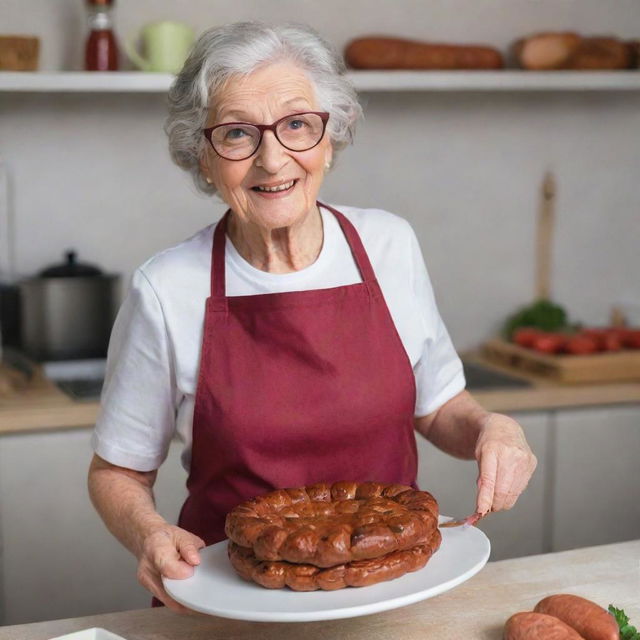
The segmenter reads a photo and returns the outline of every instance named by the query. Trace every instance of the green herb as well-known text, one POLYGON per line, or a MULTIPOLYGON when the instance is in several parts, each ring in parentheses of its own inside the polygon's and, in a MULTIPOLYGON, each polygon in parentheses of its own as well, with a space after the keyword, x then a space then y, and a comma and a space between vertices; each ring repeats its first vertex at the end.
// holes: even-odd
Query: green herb
POLYGON ((619 627, 620 633, 620 640, 640 640, 640 632, 637 631, 635 627, 629 624, 629 619, 623 610, 617 609, 610 604, 608 608, 609 612, 614 616, 619 627))
POLYGON ((534 327, 546 331, 551 331, 568 330, 572 328, 568 323, 566 311, 560 306, 555 304, 549 300, 544 299, 540 299, 532 304, 520 309, 514 314, 507 319, 503 327, 503 334, 506 339, 510 340, 515 330, 521 327, 534 327))

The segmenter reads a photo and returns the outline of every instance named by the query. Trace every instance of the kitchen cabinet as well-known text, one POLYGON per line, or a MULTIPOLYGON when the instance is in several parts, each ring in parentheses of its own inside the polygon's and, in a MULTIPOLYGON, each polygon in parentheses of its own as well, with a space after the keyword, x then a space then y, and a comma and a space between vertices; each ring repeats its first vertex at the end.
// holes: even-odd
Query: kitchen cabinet
MULTIPOLYGON (((136 582, 136 560, 108 532, 90 503, 86 480, 88 467, 92 453, 90 449, 90 430, 66 430, 62 431, 6 435, 0 438, 0 528, 2 555, 0 562, 4 610, 1 624, 83 615, 88 613, 147 607, 151 601, 148 593, 136 582)), ((157 497, 160 513, 175 522, 185 491, 185 474, 179 463, 179 446, 174 444, 157 480, 157 497)))
POLYGON ((549 504, 552 519, 551 544, 554 551, 640 538, 640 406, 568 410, 555 412, 553 434, 550 450, 553 457, 551 482, 555 488, 549 504))

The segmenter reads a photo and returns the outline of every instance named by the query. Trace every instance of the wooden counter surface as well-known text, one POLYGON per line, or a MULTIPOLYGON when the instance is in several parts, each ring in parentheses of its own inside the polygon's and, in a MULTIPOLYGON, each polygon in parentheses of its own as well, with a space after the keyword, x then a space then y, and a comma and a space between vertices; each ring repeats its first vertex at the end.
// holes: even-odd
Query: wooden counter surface
MULTIPOLYGON (((510 388, 472 392, 474 396, 487 410, 501 412, 552 410, 558 408, 630 403, 640 403, 640 382, 578 385, 560 385, 531 374, 519 376, 531 381, 532 387, 510 388)), ((54 429, 85 428, 93 426, 98 412, 99 404, 95 401, 74 401, 51 382, 40 374, 35 377, 28 387, 11 395, 0 395, 0 434, 54 429)), ((462 355, 465 360, 514 375, 513 371, 487 361, 474 351, 462 355)))
POLYGON ((82 402, 76 401, 70 397, 38 371, 26 387, 18 389, 11 394, 0 394, 0 434, 4 433, 73 428, 84 428, 94 425, 99 406, 97 401, 82 402))
POLYGON ((489 563, 473 578, 448 592, 413 605, 373 615, 333 621, 298 623, 263 623, 238 621, 200 615, 181 616, 165 609, 148 609, 0 628, 0 640, 48 640, 52 637, 94 627, 101 627, 130 640, 213 640, 217 639, 252 640, 327 640, 393 640, 455 639, 500 640, 504 623, 509 616, 519 611, 532 610, 536 603, 545 596, 557 593, 573 593, 587 598, 606 608, 611 604, 624 610, 636 627, 640 626, 640 540, 489 563))

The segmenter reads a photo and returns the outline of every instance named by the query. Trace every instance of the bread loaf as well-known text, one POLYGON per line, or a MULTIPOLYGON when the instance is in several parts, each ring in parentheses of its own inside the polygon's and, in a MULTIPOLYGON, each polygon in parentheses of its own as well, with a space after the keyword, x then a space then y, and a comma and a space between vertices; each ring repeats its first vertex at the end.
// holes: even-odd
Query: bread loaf
POLYGON ((352 40, 346 47, 344 54, 347 64, 355 69, 420 70, 460 70, 499 69, 504 66, 502 54, 492 47, 477 45, 464 45, 429 43, 390 37, 363 37, 352 40))
POLYGON ((516 41, 513 46, 513 50, 516 60, 521 67, 528 70, 549 70, 562 68, 580 45, 582 39, 579 34, 571 32, 558 32, 554 33, 538 33, 516 41))
POLYGON ((524 69, 541 71, 552 70, 619 70, 634 67, 634 47, 632 43, 626 43, 614 37, 583 37, 573 32, 546 32, 532 35, 514 42, 513 51, 518 65, 524 69))
POLYGON ((632 56, 625 43, 615 38, 605 37, 590 37, 584 38, 578 48, 567 62, 566 69, 583 70, 623 70, 631 67, 632 56))

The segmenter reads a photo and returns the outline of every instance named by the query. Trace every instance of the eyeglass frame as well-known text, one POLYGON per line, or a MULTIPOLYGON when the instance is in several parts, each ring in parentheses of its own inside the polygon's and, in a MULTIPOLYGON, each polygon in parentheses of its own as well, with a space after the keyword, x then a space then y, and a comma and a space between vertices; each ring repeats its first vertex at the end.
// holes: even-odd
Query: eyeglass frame
POLYGON ((202 130, 205 137, 216 154, 223 159, 231 161, 243 161, 253 156, 259 149, 263 138, 264 132, 268 130, 272 131, 279 144, 289 151, 298 152, 308 151, 318 145, 324 137, 328 120, 330 116, 330 112, 304 111, 286 115, 276 121, 270 125, 249 123, 250 122, 234 122, 222 123, 202 130), (217 128, 230 125, 248 125, 258 129, 260 136, 257 144, 253 152, 244 158, 228 158, 217 151, 212 141, 212 132, 217 128), (321 136, 315 144, 305 149, 299 150, 289 148, 279 139, 276 129, 280 122, 294 116, 311 114, 320 116, 323 126, 321 136))

